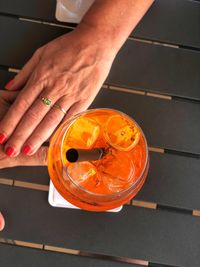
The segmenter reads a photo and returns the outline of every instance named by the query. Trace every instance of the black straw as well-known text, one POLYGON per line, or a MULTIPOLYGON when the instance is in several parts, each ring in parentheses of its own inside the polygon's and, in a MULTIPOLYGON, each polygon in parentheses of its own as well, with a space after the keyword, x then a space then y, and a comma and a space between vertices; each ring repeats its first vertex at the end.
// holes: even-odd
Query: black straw
POLYGON ((100 160, 105 153, 105 150, 102 148, 98 148, 89 150, 85 149, 80 149, 70 148, 66 153, 66 157, 68 161, 72 163, 76 162, 87 161, 91 161, 100 160))

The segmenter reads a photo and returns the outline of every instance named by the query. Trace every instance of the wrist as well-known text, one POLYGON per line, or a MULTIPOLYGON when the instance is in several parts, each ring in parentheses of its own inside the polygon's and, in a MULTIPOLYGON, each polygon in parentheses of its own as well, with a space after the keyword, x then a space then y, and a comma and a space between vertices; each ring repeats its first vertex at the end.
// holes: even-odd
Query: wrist
POLYGON ((112 34, 104 28, 105 29, 101 29, 104 27, 97 27, 84 22, 81 22, 74 31, 74 34, 78 35, 78 39, 82 44, 87 46, 90 45, 95 46, 98 51, 102 54, 102 56, 108 59, 114 59, 120 48, 121 47, 116 46, 114 41, 113 34, 112 34))

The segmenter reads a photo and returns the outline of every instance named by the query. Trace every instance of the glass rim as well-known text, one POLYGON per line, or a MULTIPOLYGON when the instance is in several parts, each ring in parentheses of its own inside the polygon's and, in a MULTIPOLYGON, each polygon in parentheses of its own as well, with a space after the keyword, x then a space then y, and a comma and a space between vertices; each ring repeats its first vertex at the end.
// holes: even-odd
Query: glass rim
POLYGON ((60 155, 62 163, 63 168, 66 170, 67 176, 74 185, 79 189, 90 195, 98 197, 105 197, 105 196, 109 197, 116 196, 120 194, 123 194, 135 187, 139 184, 143 177, 145 173, 147 166, 148 166, 149 156, 147 141, 143 131, 136 121, 128 115, 121 111, 115 109, 107 108, 97 108, 93 109, 89 109, 85 111, 79 113, 70 118, 70 122, 66 130, 65 129, 65 134, 64 134, 60 145, 61 147, 60 151, 60 155), (67 131, 72 124, 75 120, 76 118, 81 116, 82 115, 94 112, 94 111, 98 111, 100 110, 110 110, 118 113, 126 117, 135 123, 138 128, 141 132, 142 135, 144 139, 146 155, 145 163, 141 174, 140 175, 133 184, 126 188, 121 191, 109 194, 100 194, 92 192, 86 189, 80 185, 76 183, 75 182, 68 173, 67 169, 63 161, 62 154, 62 150, 63 144, 67 131))

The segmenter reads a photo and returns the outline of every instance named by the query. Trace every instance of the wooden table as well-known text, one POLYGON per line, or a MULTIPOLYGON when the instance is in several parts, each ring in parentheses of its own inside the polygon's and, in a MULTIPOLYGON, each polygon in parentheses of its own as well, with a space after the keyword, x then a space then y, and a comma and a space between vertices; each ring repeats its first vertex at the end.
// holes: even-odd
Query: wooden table
MULTIPOLYGON (((134 266, 169 267, 176 266, 200 267, 200 261, 200 101, 200 2, 185 0, 157 0, 125 44, 116 59, 105 85, 91 107, 106 107, 119 109, 136 119, 143 129, 147 137, 150 148, 150 169, 148 178, 142 190, 132 202, 124 207, 120 213, 93 213, 76 210, 53 208, 47 202, 49 178, 46 168, 40 167, 23 167, 0 170, 0 210, 4 213, 6 220, 6 228, 0 235, 0 267, 33 266, 113 266, 134 266)), ((0 83, 2 87, 29 58, 37 48, 58 36, 70 31, 75 25, 60 23, 62 27, 55 25, 55 0, 16 0, 0 0, 0 83)))

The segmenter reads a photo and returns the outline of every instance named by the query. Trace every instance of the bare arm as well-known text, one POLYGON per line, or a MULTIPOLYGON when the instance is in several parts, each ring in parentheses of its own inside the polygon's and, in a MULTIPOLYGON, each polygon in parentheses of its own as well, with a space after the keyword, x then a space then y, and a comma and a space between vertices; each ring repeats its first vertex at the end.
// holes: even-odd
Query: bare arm
POLYGON ((93 41, 94 35, 96 40, 103 41, 102 45, 106 45, 107 42, 112 45, 113 50, 118 51, 141 19, 152 4, 155 0, 102 0, 96 0, 90 9, 86 14, 79 25, 77 29, 78 30, 84 31, 84 35, 88 35, 89 40, 93 41))

